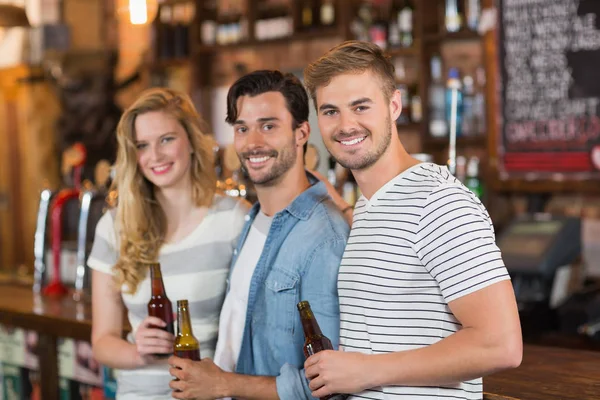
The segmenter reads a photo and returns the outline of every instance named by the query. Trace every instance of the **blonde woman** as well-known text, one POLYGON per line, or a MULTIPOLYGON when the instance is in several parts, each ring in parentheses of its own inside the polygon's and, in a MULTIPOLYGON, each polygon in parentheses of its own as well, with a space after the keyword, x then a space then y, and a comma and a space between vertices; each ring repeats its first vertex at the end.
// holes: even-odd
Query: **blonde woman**
POLYGON ((153 327, 163 322, 147 316, 147 304, 150 297, 150 280, 147 264, 160 261, 167 294, 173 304, 180 299, 189 299, 194 335, 200 340, 202 357, 212 357, 216 344, 219 315, 225 292, 227 275, 236 240, 242 228, 248 204, 215 193, 216 181, 213 164, 212 139, 201 131, 199 118, 188 96, 169 89, 152 89, 145 92, 123 115, 117 129, 118 150, 114 188, 118 190, 118 206, 106 213, 99 222, 88 264, 92 270, 92 302, 93 316, 92 343, 95 360, 117 370, 118 400, 170 399, 168 366, 165 359, 153 357, 155 353, 172 353, 173 335, 153 327), (122 339, 124 304, 132 330, 127 339, 122 339))

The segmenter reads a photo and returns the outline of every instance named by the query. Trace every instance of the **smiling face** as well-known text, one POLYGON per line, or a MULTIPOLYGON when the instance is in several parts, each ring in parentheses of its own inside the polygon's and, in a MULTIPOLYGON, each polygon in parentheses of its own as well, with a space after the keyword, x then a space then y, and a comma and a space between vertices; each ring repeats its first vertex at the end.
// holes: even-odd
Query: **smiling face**
POLYGON ((368 71, 359 74, 344 74, 334 77, 327 86, 317 88, 316 93, 319 126, 324 143, 331 154, 341 165, 352 170, 362 170, 368 168, 378 161, 390 146, 392 134, 392 118, 396 119, 401 109, 399 103, 393 104, 398 94, 393 95, 392 103, 384 96, 380 79, 368 71))
POLYGON ((175 187, 190 178, 191 148, 188 136, 184 128, 173 116, 163 111, 153 111, 138 115, 135 120, 135 138, 138 160, 138 165, 142 173, 151 183, 160 188, 175 187))
POLYGON ((241 96, 237 101, 238 116, 234 124, 234 142, 237 154, 250 179, 255 185, 272 186, 282 181, 287 172, 296 165, 303 165, 299 160, 301 153, 297 147, 303 145, 302 134, 299 139, 296 134, 306 123, 293 130, 293 118, 287 108, 285 99, 280 92, 267 92, 254 96, 241 96))

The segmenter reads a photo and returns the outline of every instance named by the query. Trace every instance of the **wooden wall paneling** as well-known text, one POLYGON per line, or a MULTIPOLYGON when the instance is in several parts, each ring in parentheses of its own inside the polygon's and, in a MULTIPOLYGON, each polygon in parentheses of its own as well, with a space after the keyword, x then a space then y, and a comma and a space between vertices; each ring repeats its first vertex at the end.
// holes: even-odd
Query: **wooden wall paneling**
POLYGON ((2 249, 2 264, 0 270, 13 271, 18 263, 23 260, 20 253, 22 248, 21 223, 20 218, 22 193, 21 193, 19 164, 17 101, 18 93, 17 78, 25 73, 22 68, 11 68, 0 71, 0 112, 2 116, 0 126, 0 145, 1 149, 0 170, 0 191, 6 198, 4 206, 0 208, 0 217, 2 249))
POLYGON ((9 161, 9 146, 10 136, 8 132, 7 121, 7 94, 3 85, 0 89, 0 271, 5 271, 13 262, 15 249, 13 245, 12 225, 10 209, 13 201, 10 190, 10 182, 12 169, 9 161))
POLYGON ((33 271, 33 241, 39 193, 43 187, 57 187, 59 179, 58 164, 54 140, 55 124, 60 110, 54 94, 46 82, 26 83, 21 81, 31 74, 38 72, 25 67, 17 67, 0 71, 0 146, 0 193, 6 196, 7 201, 0 203, 0 245, 2 250, 0 256, 0 270, 13 271, 20 267, 25 266, 20 272, 33 271))
MULTIPOLYGON (((498 148, 499 120, 501 116, 499 103, 500 99, 498 80, 499 75, 498 42, 498 28, 485 33, 483 44, 484 60, 487 79, 486 94, 486 115, 488 135, 488 144, 487 148, 488 152, 487 172, 486 181, 491 183, 490 187, 497 190, 498 176, 498 148)), ((482 5, 484 9, 495 6, 495 0, 483 0, 482 5)))

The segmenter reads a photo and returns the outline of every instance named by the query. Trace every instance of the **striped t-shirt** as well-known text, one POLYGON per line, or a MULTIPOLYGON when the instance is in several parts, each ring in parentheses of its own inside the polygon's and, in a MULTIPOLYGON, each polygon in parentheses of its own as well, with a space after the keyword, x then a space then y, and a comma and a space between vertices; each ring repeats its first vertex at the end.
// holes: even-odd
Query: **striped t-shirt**
MULTIPOLYGON (((369 201, 362 196, 356 204, 353 224, 340 269, 338 283, 341 325, 340 340, 344 350, 372 354, 381 354, 421 348, 435 343, 459 330, 461 326, 448 307, 449 302, 509 277, 496 244, 492 223, 486 210, 479 200, 444 168, 430 163, 422 163, 408 169, 383 186, 369 201)), ((379 387, 354 395, 349 398, 421 400, 446 398, 451 399, 482 399, 482 379, 477 379, 443 387, 420 387, 398 386, 379 387)))
MULTIPOLYGON (((233 252, 239 235, 243 227, 248 209, 247 203, 228 197, 216 195, 213 204, 200 224, 187 236, 176 243, 169 243, 162 246, 159 254, 159 258, 165 289, 175 312, 177 300, 188 299, 193 332, 200 343, 202 357, 213 357, 216 345, 220 313, 226 290, 226 281, 233 252)), ((171 399, 169 383, 172 378, 168 372, 166 361, 161 364, 133 370, 116 370, 118 400, 156 399, 155 400, 171 399)), ((98 222, 92 250, 88 262, 90 268, 110 274, 118 258, 118 236, 112 212, 106 212, 98 222)), ((132 331, 127 340, 133 342, 134 333, 139 325, 148 315, 147 306, 151 293, 150 273, 143 279, 134 295, 122 293, 122 298, 125 305, 132 331)))

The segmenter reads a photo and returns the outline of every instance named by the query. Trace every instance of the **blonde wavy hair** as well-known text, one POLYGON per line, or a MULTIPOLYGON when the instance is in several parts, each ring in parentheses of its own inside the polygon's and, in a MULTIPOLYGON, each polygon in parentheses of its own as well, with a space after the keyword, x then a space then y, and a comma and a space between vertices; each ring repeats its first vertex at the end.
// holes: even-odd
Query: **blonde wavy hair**
POLYGON ((149 264, 158 261, 159 250, 164 242, 167 223, 165 213, 156 199, 154 185, 144 177, 138 166, 137 158, 135 123, 137 116, 154 111, 164 111, 176 119, 186 131, 192 149, 190 171, 192 183, 191 197, 197 206, 211 206, 216 188, 216 176, 214 168, 214 140, 200 129, 203 123, 188 95, 173 90, 164 88, 154 88, 145 91, 123 114, 117 128, 118 150, 116 164, 116 176, 111 188, 118 193, 116 220, 120 242, 119 258, 114 267, 115 279, 118 289, 126 285, 126 293, 136 293, 139 284, 146 276, 149 264))

